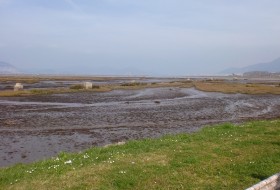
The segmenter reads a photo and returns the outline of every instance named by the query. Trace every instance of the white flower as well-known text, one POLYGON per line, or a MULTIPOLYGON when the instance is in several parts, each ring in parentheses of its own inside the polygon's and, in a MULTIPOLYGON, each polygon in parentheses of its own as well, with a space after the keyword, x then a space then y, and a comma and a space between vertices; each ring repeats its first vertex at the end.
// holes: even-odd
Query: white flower
POLYGON ((72 164, 72 162, 73 161, 69 160, 65 162, 63 163, 65 164, 72 164))
POLYGON ((85 159, 89 158, 89 154, 88 156, 87 154, 82 157, 85 159))

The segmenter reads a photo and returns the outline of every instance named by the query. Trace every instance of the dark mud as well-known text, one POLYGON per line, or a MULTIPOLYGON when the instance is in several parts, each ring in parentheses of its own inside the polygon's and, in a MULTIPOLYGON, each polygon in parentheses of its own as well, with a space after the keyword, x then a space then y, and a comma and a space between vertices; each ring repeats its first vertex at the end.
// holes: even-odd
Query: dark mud
POLYGON ((198 91, 194 89, 166 88, 158 88, 156 89, 132 90, 121 90, 104 93, 95 93, 89 92, 62 94, 43 96, 20 97, 0 98, 0 166, 8 166, 13 164, 22 162, 26 163, 55 156, 62 151, 77 152, 93 146, 102 146, 108 144, 131 139, 152 138, 161 136, 165 134, 174 134, 184 132, 193 132, 208 124, 227 122, 240 122, 254 119, 275 118, 279 118, 280 114, 280 95, 252 95, 209 93, 198 91))

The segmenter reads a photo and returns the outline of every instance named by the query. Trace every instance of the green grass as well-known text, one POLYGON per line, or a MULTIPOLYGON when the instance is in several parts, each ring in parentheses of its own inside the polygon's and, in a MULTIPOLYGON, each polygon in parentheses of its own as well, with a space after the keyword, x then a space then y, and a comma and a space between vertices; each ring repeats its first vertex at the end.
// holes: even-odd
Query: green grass
POLYGON ((27 165, 20 164, 0 170, 0 189, 216 189, 244 189, 280 171, 280 120, 273 121, 259 121, 246 123, 241 125, 225 124, 215 126, 207 127, 197 133, 189 134, 183 134, 166 136, 158 139, 148 139, 137 141, 130 141, 124 145, 118 146, 111 146, 104 148, 93 148, 78 154, 74 154, 62 153, 56 158, 51 159, 27 165))

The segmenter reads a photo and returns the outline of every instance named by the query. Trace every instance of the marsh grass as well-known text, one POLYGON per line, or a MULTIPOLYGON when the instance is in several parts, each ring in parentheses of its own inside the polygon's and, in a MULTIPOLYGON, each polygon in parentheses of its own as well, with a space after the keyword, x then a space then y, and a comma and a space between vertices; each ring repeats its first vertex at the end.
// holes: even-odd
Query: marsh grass
POLYGON ((157 82, 149 83, 139 83, 139 85, 110 85, 109 88, 113 90, 135 90, 149 88, 164 88, 171 87, 169 88, 176 87, 185 88, 189 88, 193 87, 193 84, 190 82, 178 81, 175 81, 171 82, 163 82, 155 83, 157 82))
MULTIPOLYGON (((85 91, 98 92, 107 92, 113 90, 135 90, 147 88, 157 88, 170 87, 189 88, 194 87, 199 90, 209 92, 235 93, 250 94, 280 94, 279 83, 271 83, 263 84, 265 83, 246 84, 218 79, 213 80, 196 81, 186 80, 182 80, 167 82, 154 82, 150 83, 134 82, 129 82, 121 84, 112 84, 94 85, 92 90, 83 89, 82 85, 73 85, 66 88, 50 88, 46 89, 26 90, 16 92, 9 90, 0 91, 0 97, 17 96, 24 96, 48 94, 63 93, 81 92, 85 91)), ((51 80, 55 81, 72 80, 85 80, 85 79, 98 81, 102 81, 119 80, 124 79, 128 80, 128 78, 124 78, 88 77, 65 77, 41 78, 6 78, 0 77, 0 81, 4 82, 3 81, 7 80, 16 82, 20 82, 25 83, 22 81, 26 80, 30 82, 34 82, 42 80, 51 80)))
POLYGON ((36 77, 23 77, 11 76, 7 77, 9 76, 3 77, 5 76, 0 76, 0 82, 5 83, 11 82, 14 83, 20 82, 21 83, 32 84, 40 82, 40 79, 36 77))
POLYGON ((75 84, 77 85, 73 85, 69 87, 70 89, 75 90, 79 90, 84 88, 85 87, 81 84, 75 84))
POLYGON ((23 96, 42 95, 60 94, 65 93, 85 92, 106 92, 111 91, 111 89, 107 87, 103 86, 102 87, 94 85, 92 89, 87 89, 81 88, 76 86, 72 88, 53 88, 39 89, 41 88, 35 89, 16 91, 10 90, 0 91, 0 97, 6 97, 23 96))
POLYGON ((195 88, 202 91, 213 92, 232 93, 252 94, 280 94, 280 88, 274 85, 260 84, 243 84, 239 83, 219 82, 195 82, 194 84, 195 88))
POLYGON ((148 84, 146 83, 135 82, 132 82, 128 83, 124 83, 119 86, 144 86, 148 84))
POLYGON ((16 91, 10 90, 0 91, 0 97, 6 97, 19 96, 23 96, 40 95, 47 95, 57 93, 75 92, 73 91, 75 90, 64 89, 66 88, 60 88, 52 89, 48 88, 50 89, 36 89, 24 90, 16 91))
POLYGON ((74 154, 62 153, 56 158, 51 159, 27 165, 20 164, 4 169, 0 169, 0 189, 216 189, 244 189, 278 172, 280 168, 280 120, 272 121, 259 121, 246 123, 241 125, 225 124, 215 126, 207 127, 196 133, 190 134, 169 135, 158 139, 148 139, 128 142, 124 145, 118 146, 110 146, 105 148, 97 147, 78 154, 74 154))

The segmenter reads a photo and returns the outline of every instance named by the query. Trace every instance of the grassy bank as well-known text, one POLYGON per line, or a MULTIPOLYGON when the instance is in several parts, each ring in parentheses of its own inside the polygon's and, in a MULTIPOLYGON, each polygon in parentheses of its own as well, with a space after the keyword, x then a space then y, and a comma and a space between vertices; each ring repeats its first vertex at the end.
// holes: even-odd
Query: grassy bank
POLYGON ((80 89, 62 88, 57 88, 35 89, 26 90, 16 91, 10 90, 0 91, 0 97, 13 97, 24 96, 43 95, 60 94, 67 93, 86 92, 106 92, 111 91, 111 89, 107 87, 99 87, 101 88, 96 88, 88 90, 89 89, 80 89))
POLYGON ((130 141, 124 145, 101 148, 93 148, 82 153, 76 154, 70 154, 62 153, 56 158, 27 165, 18 165, 4 169, 0 169, 0 189, 243 189, 252 185, 280 171, 280 120, 274 121, 263 121, 251 122, 236 126, 237 125, 227 124, 205 128, 199 132, 192 134, 184 134, 168 136, 157 139, 149 139, 138 141, 130 141))
POLYGON ((215 82, 195 82, 194 84, 195 88, 202 91, 211 92, 233 93, 252 94, 280 94, 280 85, 277 83, 273 84, 257 84, 259 83, 253 84, 249 84, 233 83, 221 82, 217 82, 213 81, 215 82))

